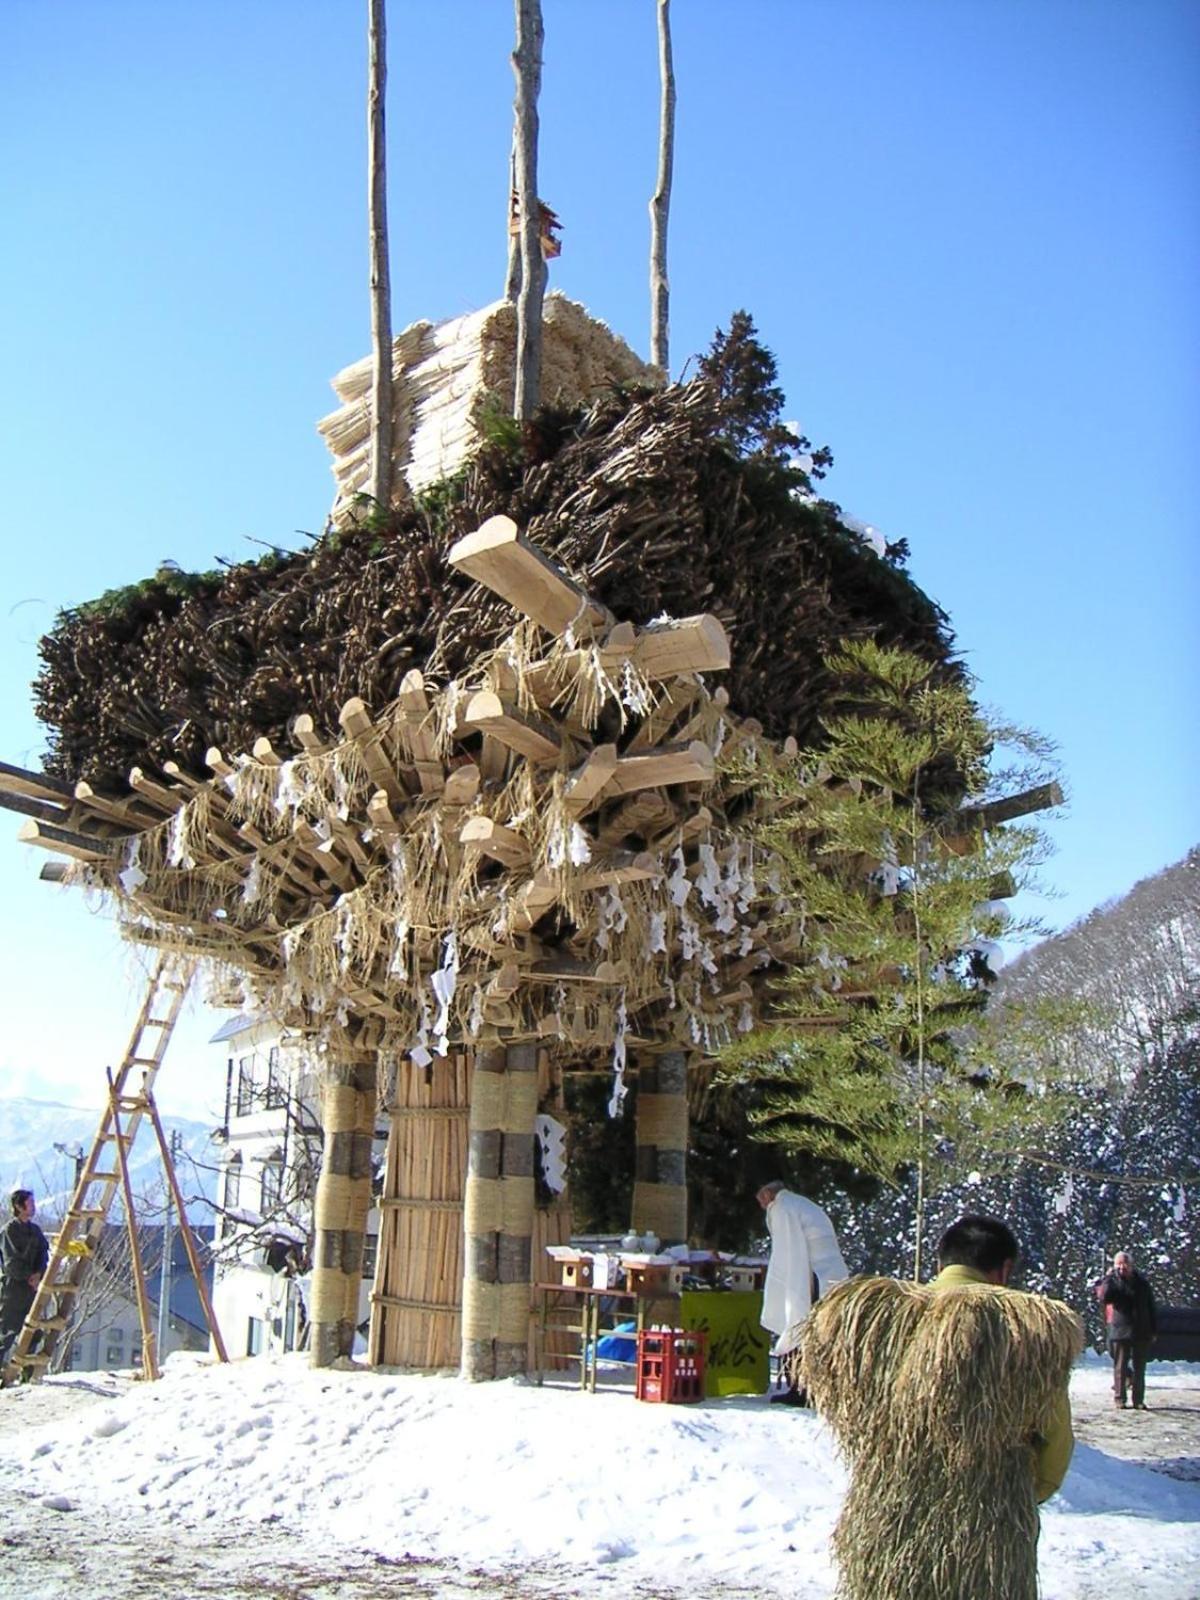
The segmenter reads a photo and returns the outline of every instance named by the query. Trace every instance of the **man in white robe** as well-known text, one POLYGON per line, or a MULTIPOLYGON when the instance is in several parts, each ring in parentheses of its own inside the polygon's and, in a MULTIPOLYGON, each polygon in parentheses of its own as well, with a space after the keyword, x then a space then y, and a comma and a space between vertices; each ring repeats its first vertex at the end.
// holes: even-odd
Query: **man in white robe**
POLYGON ((766 1184, 756 1194, 764 1211, 772 1243, 763 1296, 761 1324, 776 1336, 774 1350, 788 1383, 785 1393, 775 1398, 795 1404, 805 1404, 794 1374, 801 1326, 818 1295, 849 1276, 830 1217, 822 1208, 808 1198, 788 1190, 778 1181, 766 1184))

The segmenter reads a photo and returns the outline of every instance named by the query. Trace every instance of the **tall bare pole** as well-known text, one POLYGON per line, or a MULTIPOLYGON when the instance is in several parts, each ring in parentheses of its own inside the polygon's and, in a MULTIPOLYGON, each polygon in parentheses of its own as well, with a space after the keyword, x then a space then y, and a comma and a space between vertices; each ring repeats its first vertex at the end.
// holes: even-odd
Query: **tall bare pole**
POLYGON ((517 355, 513 414, 522 421, 531 415, 539 401, 542 330, 542 308, 546 272, 541 250, 540 210, 537 189, 538 113, 544 32, 540 0, 515 0, 516 47, 511 58, 517 87, 514 104, 515 124, 516 174, 520 235, 521 280, 517 298, 517 355))
POLYGON ((518 300, 522 278, 521 263, 521 240, 519 226, 519 214, 516 208, 515 200, 517 185, 517 133, 514 125, 513 143, 510 154, 509 189, 507 200, 508 228, 508 252, 504 298, 515 305, 518 300))
POLYGON ((385 0, 368 0, 369 30, 368 137, 370 279, 372 344, 373 349, 371 470, 368 490, 377 507, 385 511, 391 504, 393 461, 393 392, 392 345, 386 189, 386 9, 385 0))
POLYGON ((658 39, 661 88, 659 154, 656 190, 650 203, 651 235, 650 287, 651 295, 651 362, 669 378, 668 334, 669 330, 669 281, 667 271, 667 237, 670 197, 673 173, 674 133, 676 97, 670 26, 670 0, 657 0, 658 39))

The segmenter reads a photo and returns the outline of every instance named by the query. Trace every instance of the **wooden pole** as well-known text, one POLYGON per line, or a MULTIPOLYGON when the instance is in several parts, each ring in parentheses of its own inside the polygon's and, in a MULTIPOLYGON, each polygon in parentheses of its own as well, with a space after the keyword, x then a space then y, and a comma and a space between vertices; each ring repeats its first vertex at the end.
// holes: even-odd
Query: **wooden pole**
POLYGON ((636 1232, 655 1232, 663 1244, 687 1242, 687 1204, 686 1159, 688 1131, 687 1060, 683 1051, 672 1051, 659 1055, 639 1054, 634 1194, 631 1223, 636 1232))
POLYGON ((521 265, 522 255, 519 210, 516 202, 518 143, 515 125, 510 156, 508 192, 506 198, 507 242, 508 247, 505 289, 505 298, 515 306, 518 301, 522 277, 521 265))
POLYGON ((527 1370, 531 1283, 534 1198, 533 1147, 537 1097, 537 1049, 534 1043, 479 1050, 472 1082, 467 1181, 464 1212, 465 1248, 462 1332, 462 1376, 476 1382, 507 1377, 527 1370))
POLYGON ((651 235, 650 287, 651 293, 651 361, 669 380, 669 282, 667 270, 667 234, 673 170, 674 134, 676 95, 670 27, 670 0, 657 0, 658 38, 661 88, 659 154, 656 190, 650 203, 651 235))
POLYGON ((531 416, 539 403, 542 331, 542 311, 546 274, 541 248, 540 209, 537 190, 538 114, 544 32, 540 0, 515 0, 516 47, 511 58, 516 81, 515 118, 516 172, 520 235, 521 279, 517 300, 517 350, 513 416, 523 421, 531 416))
POLYGON ((151 1381, 157 1380, 159 1373, 156 1354, 155 1336, 151 1322, 131 1184, 129 1175, 127 1151, 122 1134, 118 1094, 112 1073, 107 1071, 109 1091, 110 1112, 125 1207, 130 1246, 131 1266, 143 1346, 143 1374, 151 1381))
POLYGON ((393 464, 393 368, 386 185, 386 9, 385 0, 368 0, 369 34, 368 141, 370 287, 373 358, 371 472, 368 489, 379 510, 387 510, 391 503, 393 464))
MULTIPOLYGON (((147 1107, 159 1146, 165 1176, 172 1194, 191 1271, 217 1356, 221 1362, 228 1362, 228 1356, 207 1288, 196 1242, 187 1215, 186 1207, 178 1182, 174 1164, 153 1096, 146 1094, 147 1107)), ((160 1275, 160 1282, 166 1281, 160 1275)))

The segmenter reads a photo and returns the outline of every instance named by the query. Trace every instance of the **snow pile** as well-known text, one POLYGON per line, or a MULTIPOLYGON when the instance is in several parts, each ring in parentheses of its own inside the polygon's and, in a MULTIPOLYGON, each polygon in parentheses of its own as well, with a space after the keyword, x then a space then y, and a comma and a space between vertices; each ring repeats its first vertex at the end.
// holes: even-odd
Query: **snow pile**
MULTIPOLYGON (((163 1380, 0 1442, 0 1470, 46 1506, 105 1513, 110 1525, 205 1526, 231 1545, 251 1546, 246 1527, 270 1523, 294 1533, 297 1552, 370 1551, 383 1558, 429 1557, 491 1570, 571 1569, 555 1592, 593 1595, 652 1581, 698 1592, 727 1583, 755 1593, 816 1600, 834 1588, 828 1544, 846 1482, 827 1431, 817 1416, 744 1396, 690 1407, 638 1404, 626 1389, 584 1394, 573 1388, 512 1382, 470 1386, 455 1378, 312 1370, 297 1356, 212 1366, 174 1357, 163 1380)), ((1135 1587, 1140 1600, 1181 1600, 1200 1569, 1200 1489, 1080 1446, 1063 1492, 1043 1512, 1041 1563, 1043 1600, 1066 1600, 1135 1587)), ((1077 1371, 1074 1382, 1094 1395, 1110 1381, 1107 1366, 1094 1361, 1077 1371)))

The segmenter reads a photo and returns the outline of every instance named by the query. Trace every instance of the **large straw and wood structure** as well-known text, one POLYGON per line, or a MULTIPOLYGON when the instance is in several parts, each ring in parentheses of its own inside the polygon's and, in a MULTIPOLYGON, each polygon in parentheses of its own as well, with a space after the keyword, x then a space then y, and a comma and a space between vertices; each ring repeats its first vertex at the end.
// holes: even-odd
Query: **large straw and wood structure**
MULTIPOLYGON (((790 958, 779 931, 780 882, 737 824, 755 798, 754 777, 811 736, 822 704, 822 655, 839 637, 869 631, 952 667, 944 619, 904 574, 847 531, 802 475, 761 447, 718 367, 664 392, 614 388, 625 359, 600 324, 576 341, 575 393, 602 386, 591 407, 552 406, 515 441, 489 438, 484 403, 490 331, 512 323, 504 303, 455 330, 417 326, 396 338, 398 465, 420 490, 427 458, 462 470, 382 523, 356 524, 351 514, 369 429, 367 365, 337 380, 346 409, 321 426, 335 453, 339 529, 309 554, 182 584, 167 574, 126 596, 67 615, 45 643, 39 705, 55 736, 47 775, 0 768, 0 799, 27 814, 22 837, 71 860, 71 877, 112 897, 131 940, 199 957, 239 979, 252 1005, 309 1037, 325 1062, 325 1160, 319 1199, 313 1319, 317 1360, 349 1350, 377 1104, 392 1117, 370 1353, 375 1361, 438 1366, 459 1356, 469 1377, 503 1376, 526 1365, 531 1284, 543 1243, 565 1235, 568 1207, 536 1208, 532 1120, 553 1105, 565 1061, 611 1069, 616 1109, 628 1074, 640 1073, 633 1226, 671 1240, 686 1237, 687 1088, 698 1063, 755 1021, 771 971, 790 958)), ((565 326, 584 315, 557 301, 565 326)), ((548 370, 556 315, 547 308, 548 370)))

